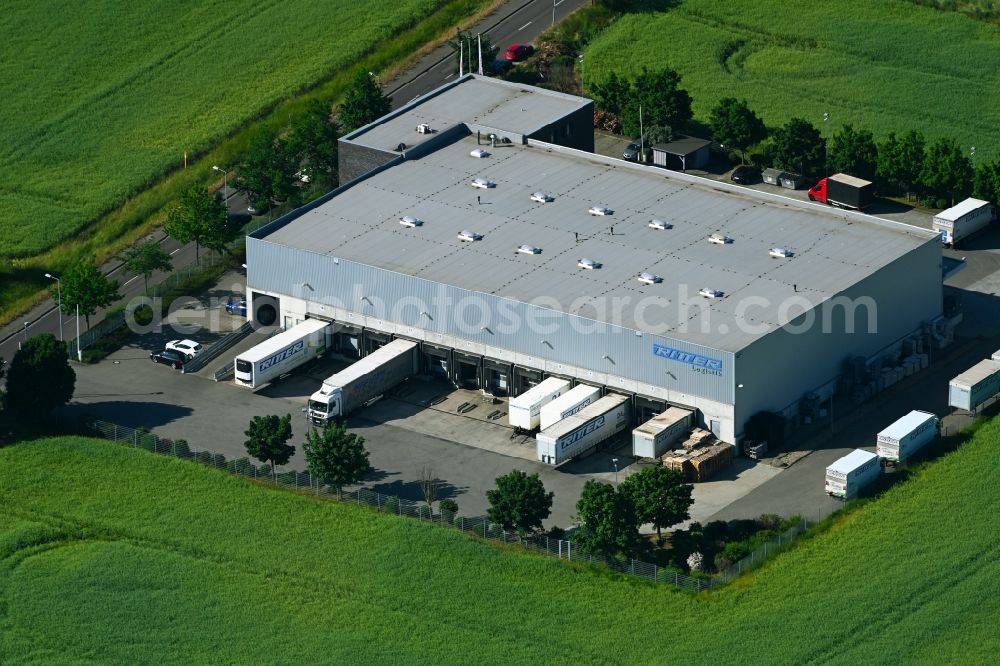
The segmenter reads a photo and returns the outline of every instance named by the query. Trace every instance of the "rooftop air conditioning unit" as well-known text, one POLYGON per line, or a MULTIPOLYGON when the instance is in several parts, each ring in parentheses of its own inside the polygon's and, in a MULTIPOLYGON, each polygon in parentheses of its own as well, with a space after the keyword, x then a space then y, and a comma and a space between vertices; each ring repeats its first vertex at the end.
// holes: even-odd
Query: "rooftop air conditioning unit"
POLYGON ((552 202, 555 198, 551 195, 543 192, 536 192, 531 195, 530 199, 535 202, 542 203, 552 202))
POLYGON ((458 239, 462 241, 469 241, 467 242, 477 241, 482 239, 482 235, 472 231, 464 230, 458 233, 458 239))
POLYGON ((589 210, 590 215, 602 216, 607 216, 613 214, 613 210, 605 206, 601 205, 596 206, 592 206, 589 210))
POLYGON ((601 268, 602 264, 600 262, 587 258, 582 258, 577 262, 577 266, 582 269, 592 270, 601 268))
POLYGON ((523 244, 517 248, 517 252, 532 255, 536 255, 542 252, 541 248, 538 248, 527 244, 523 244))
POLYGON ((707 288, 703 288, 698 291, 700 296, 707 298, 719 298, 723 297, 724 293, 718 290, 707 288))
POLYGON ((658 219, 652 219, 648 224, 649 228, 657 230, 663 230, 672 229, 673 225, 662 220, 658 219))
POLYGON ((733 242, 733 239, 727 236, 720 234, 715 233, 708 237, 708 241, 711 243, 725 245, 733 242))
POLYGON ((487 179, 483 178, 477 178, 470 183, 474 187, 482 189, 488 189, 492 188, 496 186, 493 182, 487 179))
POLYGON ((790 249, 781 247, 776 247, 769 250, 769 256, 775 258, 788 258, 792 257, 794 253, 790 249))
POLYGON ((637 279, 640 283, 648 285, 653 285, 662 282, 662 278, 654 274, 646 272, 638 274, 637 279))
POLYGON ((470 155, 475 158, 487 158, 490 154, 489 152, 481 148, 478 148, 471 151, 470 155))
POLYGON ((422 123, 416 126, 416 132, 422 134, 427 134, 434 133, 430 126, 426 123, 422 123))
POLYGON ((423 221, 413 216, 407 215, 399 219, 399 223, 404 226, 410 228, 422 226, 423 221))

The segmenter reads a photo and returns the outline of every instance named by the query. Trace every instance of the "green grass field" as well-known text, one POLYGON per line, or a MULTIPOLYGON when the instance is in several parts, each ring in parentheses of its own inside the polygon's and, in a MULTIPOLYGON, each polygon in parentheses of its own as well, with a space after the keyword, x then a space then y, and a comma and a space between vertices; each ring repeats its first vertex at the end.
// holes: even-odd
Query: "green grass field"
POLYGON ((671 66, 682 75, 682 85, 693 95, 695 115, 704 121, 719 99, 730 95, 746 99, 770 127, 782 125, 791 117, 803 117, 824 131, 823 112, 830 113, 829 134, 848 123, 869 129, 879 138, 891 131, 921 130, 927 137, 952 136, 964 147, 976 146, 979 161, 1000 155, 1000 26, 957 13, 937 10, 901 0, 759 0, 734 4, 731 0, 686 0, 666 13, 627 15, 597 38, 587 50, 583 74, 586 82, 602 81, 611 72, 636 72, 643 66, 671 66))
POLYGON ((0 663, 158 662, 167 663, 662 663, 990 663, 1000 648, 995 622, 1000 612, 1000 517, 995 470, 1000 463, 1000 420, 993 421, 960 449, 917 473, 914 478, 722 591, 696 597, 673 589, 574 568, 542 556, 501 550, 440 527, 262 487, 188 461, 164 458, 102 441, 71 438, 41 440, 0 449, 0 663))
POLYGON ((33 255, 60 242, 182 163, 185 150, 195 156, 272 108, 275 103, 321 82, 357 60, 381 41, 419 20, 445 0, 312 1, 262 2, 247 0, 225 3, 196 0, 180 3, 69 3, 48 1, 12 3, 0 17, 0 143, 0 257, 33 255))

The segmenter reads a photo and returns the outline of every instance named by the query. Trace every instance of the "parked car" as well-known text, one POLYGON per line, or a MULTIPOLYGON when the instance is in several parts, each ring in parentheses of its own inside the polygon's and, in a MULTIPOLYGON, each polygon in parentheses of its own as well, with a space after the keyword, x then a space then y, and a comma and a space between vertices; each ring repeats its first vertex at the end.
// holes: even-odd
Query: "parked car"
POLYGON ((165 349, 180 352, 188 360, 199 354, 203 349, 202 345, 190 339, 172 340, 166 343, 165 349))
POLYGON ((302 170, 298 171, 293 175, 301 182, 307 184, 311 182, 311 177, 306 169, 302 170))
POLYGON ((230 300, 225 304, 225 308, 228 314, 246 317, 247 315, 247 304, 246 300, 230 300))
POLYGON ((181 369, 185 362, 186 358, 183 353, 172 349, 165 349, 160 352, 150 352, 150 358, 153 362, 163 364, 169 365, 176 369, 181 369))
POLYGON ((534 47, 529 44, 522 44, 516 43, 511 45, 503 52, 503 58, 508 61, 515 62, 521 61, 531 56, 534 51, 534 47))
POLYGON ((635 143, 630 143, 627 147, 623 153, 623 159, 630 161, 637 161, 640 149, 639 144, 635 143))
POLYGON ((761 178, 761 172, 758 167, 751 165, 740 165, 732 172, 731 177, 732 182, 742 184, 746 184, 758 182, 761 178))
POLYGON ((503 59, 498 59, 488 63, 486 68, 488 73, 495 76, 501 75, 508 71, 513 67, 513 63, 511 61, 503 59))

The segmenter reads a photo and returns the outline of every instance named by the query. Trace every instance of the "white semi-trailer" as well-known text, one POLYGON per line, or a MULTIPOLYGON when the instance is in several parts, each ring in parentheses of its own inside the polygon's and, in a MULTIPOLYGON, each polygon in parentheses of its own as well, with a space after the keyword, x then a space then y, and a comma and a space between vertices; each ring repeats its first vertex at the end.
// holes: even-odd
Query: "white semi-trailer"
POLYGON ((903 462, 914 453, 928 443, 939 437, 940 433, 939 419, 936 415, 926 412, 914 410, 898 420, 877 435, 877 455, 893 463, 903 462))
POLYGON ((310 318, 289 329, 268 339, 236 357, 234 361, 234 374, 236 383, 249 388, 256 389, 290 371, 325 352, 328 345, 328 337, 332 334, 331 323, 318 319, 310 318))
POLYGON ((852 499, 866 486, 877 479, 883 473, 878 454, 867 451, 857 449, 849 454, 837 460, 826 469, 825 490, 827 494, 843 499, 852 499))
POLYGON ((580 411, 600 397, 600 388, 581 384, 573 388, 556 399, 542 406, 540 412, 540 429, 545 430, 565 418, 580 411))
POLYGON ((672 444, 692 429, 693 421, 693 411, 671 406, 666 411, 653 417, 632 431, 633 455, 644 458, 658 458, 671 448, 672 444))
POLYGON ((308 403, 308 416, 315 425, 322 427, 335 418, 346 416, 373 398, 385 392, 416 373, 417 369, 417 343, 409 340, 396 339, 328 378, 324 381, 322 387, 311 396, 308 403))
POLYGON ((1000 393, 1000 360, 984 360, 953 379, 949 383, 949 406, 968 411, 974 411, 981 405, 1000 393))
POLYGON ((579 412, 564 419, 536 435, 537 451, 539 460, 550 465, 560 465, 577 456, 587 452, 618 433, 628 428, 631 423, 629 397, 616 394, 609 394, 596 401, 579 412))
POLYGON ((539 427, 541 408, 562 395, 569 389, 569 381, 553 377, 549 377, 519 396, 510 399, 508 406, 510 426, 529 431, 539 427))
POLYGON ((934 217, 932 225, 933 230, 939 234, 943 244, 949 247, 955 247, 961 242, 971 236, 989 227, 995 216, 993 207, 990 202, 972 198, 967 199, 952 207, 943 211, 934 217))
POLYGON ((1000 361, 1000 350, 994 352, 991 357, 991 360, 996 361, 1000 361))

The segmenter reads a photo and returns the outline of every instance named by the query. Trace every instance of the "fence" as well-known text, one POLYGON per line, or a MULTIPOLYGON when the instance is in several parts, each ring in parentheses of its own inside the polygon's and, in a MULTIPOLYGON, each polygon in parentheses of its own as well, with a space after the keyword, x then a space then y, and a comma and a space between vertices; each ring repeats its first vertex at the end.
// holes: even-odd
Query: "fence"
POLYGON ((320 483, 308 472, 289 471, 276 473, 267 465, 257 466, 246 456, 228 461, 223 454, 192 449, 186 441, 161 438, 143 429, 136 429, 86 417, 82 425, 88 433, 155 453, 193 460, 238 475, 302 491, 306 490, 346 502, 370 507, 379 511, 415 518, 458 530, 486 540, 507 544, 516 544, 527 549, 563 559, 590 565, 603 565, 614 571, 643 578, 652 582, 670 584, 680 589, 697 592, 719 588, 763 562, 764 558, 789 545, 795 537, 812 525, 804 520, 756 550, 718 575, 710 577, 690 576, 673 569, 638 560, 609 557, 587 552, 575 546, 572 541, 541 536, 520 536, 516 533, 506 531, 482 517, 463 517, 443 511, 436 514, 424 503, 386 495, 364 488, 348 491, 340 491, 320 483))
POLYGON ((203 368, 209 363, 217 358, 229 349, 249 335, 253 330, 253 322, 247 321, 236 330, 228 334, 217 341, 200 354, 196 356, 185 364, 183 368, 183 373, 193 373, 203 368))

